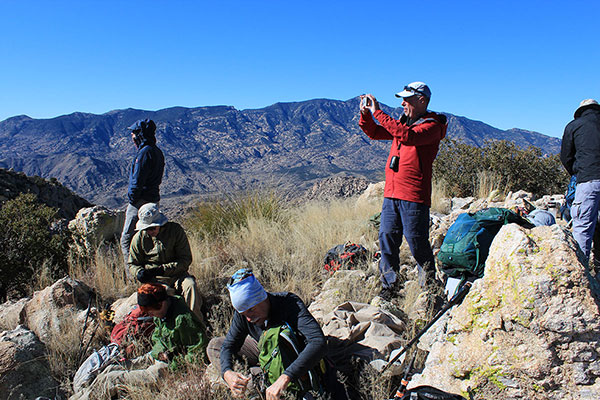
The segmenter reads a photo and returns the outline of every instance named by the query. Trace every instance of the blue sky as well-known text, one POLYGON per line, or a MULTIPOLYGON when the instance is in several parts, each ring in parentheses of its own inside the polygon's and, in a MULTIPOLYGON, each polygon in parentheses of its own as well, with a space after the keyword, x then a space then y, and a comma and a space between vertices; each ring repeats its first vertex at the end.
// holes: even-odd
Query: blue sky
POLYGON ((392 95, 410 81, 421 80, 429 84, 433 93, 430 108, 482 121, 502 129, 517 127, 559 137, 582 98, 600 98, 600 39, 598 33, 599 1, 340 1, 154 1, 104 0, 52 1, 0 0, 0 120, 23 113, 35 118, 48 118, 77 111, 97 113, 128 107, 153 110, 174 106, 232 105, 239 109, 264 107, 273 103, 321 98, 345 100, 369 92, 390 106, 401 105, 392 95))

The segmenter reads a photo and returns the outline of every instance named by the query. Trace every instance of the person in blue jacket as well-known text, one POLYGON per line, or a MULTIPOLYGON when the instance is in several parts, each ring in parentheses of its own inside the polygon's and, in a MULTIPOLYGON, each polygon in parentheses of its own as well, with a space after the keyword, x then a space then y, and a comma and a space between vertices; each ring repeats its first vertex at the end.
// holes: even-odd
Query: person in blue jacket
MULTIPOLYGON (((125 264, 129 258, 130 243, 135 232, 135 226, 138 220, 138 211, 141 206, 147 203, 159 203, 160 198, 159 187, 161 183, 164 170, 164 156, 162 152, 156 145, 156 124, 150 119, 144 119, 136 122, 127 129, 131 131, 132 139, 138 150, 129 170, 128 201, 124 225, 120 242, 125 264)), ((127 266, 125 274, 129 274, 127 266)))

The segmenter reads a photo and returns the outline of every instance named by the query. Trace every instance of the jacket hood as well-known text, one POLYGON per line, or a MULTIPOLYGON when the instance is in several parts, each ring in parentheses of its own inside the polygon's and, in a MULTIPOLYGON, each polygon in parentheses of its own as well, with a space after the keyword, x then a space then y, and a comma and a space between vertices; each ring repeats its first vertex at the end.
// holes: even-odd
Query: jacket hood
MULTIPOLYGON (((445 115, 436 113, 429 110, 428 112, 412 124, 411 126, 417 125, 422 123, 434 121, 442 125, 441 140, 446 136, 447 126, 447 118, 445 115)), ((399 120, 404 123, 407 121, 407 117, 404 113, 399 120)))
POLYGON ((591 104, 577 109, 574 115, 575 120, 576 119, 580 117, 585 113, 586 113, 591 110, 595 111, 596 112, 600 112, 600 105, 595 104, 591 104))
POLYGON ((136 145, 140 148, 146 145, 152 145, 156 143, 155 130, 156 132, 156 125, 154 121, 150 119, 146 119, 142 120, 138 120, 127 129, 131 130, 135 137, 134 138, 136 145))

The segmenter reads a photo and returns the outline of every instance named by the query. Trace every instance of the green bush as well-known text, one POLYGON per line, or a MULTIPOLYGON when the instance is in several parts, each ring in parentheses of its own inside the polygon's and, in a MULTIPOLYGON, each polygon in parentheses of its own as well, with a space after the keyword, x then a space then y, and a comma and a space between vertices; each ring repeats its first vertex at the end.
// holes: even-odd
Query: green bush
POLYGON ((38 202, 36 196, 32 194, 21 194, 16 198, 5 203, 0 210, 0 275, 0 300, 5 300, 9 297, 21 297, 29 293, 34 283, 34 278, 43 273, 56 277, 67 271, 68 238, 66 233, 52 233, 51 227, 57 216, 57 210, 49 207, 38 202))
POLYGON ((450 196, 464 197, 476 195, 481 176, 485 173, 491 174, 497 178, 496 186, 504 192, 523 190, 530 192, 537 196, 564 192, 569 179, 568 175, 562 166, 558 155, 543 155, 540 149, 533 146, 523 149, 508 141, 489 141, 482 147, 471 146, 451 139, 443 141, 438 155, 434 164, 433 175, 434 180, 445 182, 450 196))

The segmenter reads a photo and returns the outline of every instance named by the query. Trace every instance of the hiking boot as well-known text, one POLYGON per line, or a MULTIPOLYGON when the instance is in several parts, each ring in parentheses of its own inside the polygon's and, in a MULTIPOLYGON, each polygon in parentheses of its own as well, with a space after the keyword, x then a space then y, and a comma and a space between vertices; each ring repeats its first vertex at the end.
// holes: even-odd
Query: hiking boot
POLYGON ((400 292, 403 288, 404 284, 402 283, 398 280, 396 280, 391 286, 386 288, 382 288, 379 294, 379 297, 389 302, 394 298, 398 297, 400 294, 400 292))
POLYGON ((392 298, 394 298, 396 295, 397 294, 394 289, 390 287, 391 288, 382 288, 379 294, 379 297, 388 302, 391 302, 392 298))

